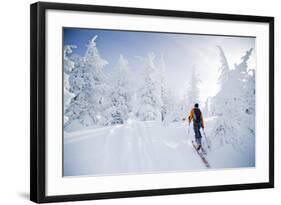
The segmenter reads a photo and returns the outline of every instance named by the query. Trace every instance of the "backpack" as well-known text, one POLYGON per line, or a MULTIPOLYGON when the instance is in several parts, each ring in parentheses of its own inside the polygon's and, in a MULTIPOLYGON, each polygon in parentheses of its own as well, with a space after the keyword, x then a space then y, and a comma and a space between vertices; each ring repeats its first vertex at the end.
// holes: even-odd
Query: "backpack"
POLYGON ((201 113, 200 109, 196 108, 194 108, 194 118, 193 119, 195 123, 201 123, 201 113))

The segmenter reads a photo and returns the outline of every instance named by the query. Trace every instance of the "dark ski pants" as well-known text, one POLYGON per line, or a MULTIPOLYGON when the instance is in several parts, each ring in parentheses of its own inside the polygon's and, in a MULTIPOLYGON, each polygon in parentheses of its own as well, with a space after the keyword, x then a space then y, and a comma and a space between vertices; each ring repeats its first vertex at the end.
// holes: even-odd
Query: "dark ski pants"
POLYGON ((199 145, 201 145, 201 141, 202 137, 201 132, 200 134, 201 123, 193 123, 193 128, 194 130, 196 143, 199 145))

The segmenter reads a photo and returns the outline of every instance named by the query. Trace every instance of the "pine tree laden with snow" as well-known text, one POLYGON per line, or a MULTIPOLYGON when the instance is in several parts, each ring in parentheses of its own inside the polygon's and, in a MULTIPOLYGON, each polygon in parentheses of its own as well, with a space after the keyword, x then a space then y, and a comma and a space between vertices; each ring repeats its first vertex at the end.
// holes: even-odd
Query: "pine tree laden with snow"
POLYGON ((154 63, 155 56, 153 53, 149 53, 147 57, 142 59, 141 60, 143 64, 143 83, 141 87, 138 92, 139 103, 137 113, 137 118, 144 121, 151 120, 161 121, 161 108, 162 104, 161 95, 161 88, 159 85, 159 76, 157 73, 157 69, 154 63))
POLYGON ((254 144, 254 139, 255 135, 254 131, 255 117, 255 113, 249 110, 254 109, 255 100, 254 83, 255 80, 249 75, 247 62, 251 55, 252 49, 248 50, 245 55, 241 59, 241 63, 234 65, 234 69, 229 69, 227 61, 222 48, 218 46, 221 59, 221 74, 219 81, 221 87, 220 90, 213 100, 213 108, 214 114, 218 116, 216 125, 212 132, 213 139, 219 147, 225 144, 230 144, 236 148, 243 150, 247 147, 254 144))
POLYGON ((114 83, 111 93, 111 103, 108 112, 110 112, 109 124, 123 124, 128 120, 129 116, 129 114, 132 110, 132 98, 131 85, 129 79, 130 79, 129 66, 128 61, 122 56, 124 55, 120 55, 116 69, 112 80, 114 83))
POLYGON ((78 120, 83 126, 100 125, 104 124, 108 116, 104 116, 104 112, 108 105, 108 87, 106 83, 106 79, 102 69, 109 63, 101 57, 97 48, 96 43, 97 36, 94 36, 89 42, 84 56, 76 58, 75 66, 69 78, 71 89, 75 96, 72 101, 69 109, 67 114, 71 120, 78 120))
POLYGON ((188 116, 189 112, 194 106, 195 103, 199 103, 199 93, 200 95, 199 86, 200 81, 201 83, 199 76, 196 72, 196 68, 197 67, 193 66, 189 86, 186 95, 184 95, 184 96, 181 107, 182 111, 182 118, 184 119, 188 116))
POLYGON ((69 58, 69 54, 70 56, 72 52, 72 49, 74 49, 77 47, 72 45, 68 45, 64 47, 64 125, 67 125, 68 121, 69 123, 69 119, 66 115, 66 112, 70 105, 71 101, 75 96, 75 94, 70 91, 69 79, 69 75, 72 71, 74 67, 74 62, 69 58))

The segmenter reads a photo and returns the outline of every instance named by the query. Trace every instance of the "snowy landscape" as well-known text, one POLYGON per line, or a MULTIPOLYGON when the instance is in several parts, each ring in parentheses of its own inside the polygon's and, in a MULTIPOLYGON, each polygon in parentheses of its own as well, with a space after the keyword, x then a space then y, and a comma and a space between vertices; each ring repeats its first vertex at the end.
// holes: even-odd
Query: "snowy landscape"
POLYGON ((151 173, 193 171, 213 169, 246 168, 255 167, 255 39, 248 37, 236 37, 138 32, 64 28, 64 153, 63 157, 64 169, 64 176, 137 174, 151 173), (205 156, 211 167, 207 168, 192 145, 194 138, 193 126, 188 124, 187 118, 195 103, 199 103, 205 122, 205 132, 201 129, 203 147, 206 151, 205 156))

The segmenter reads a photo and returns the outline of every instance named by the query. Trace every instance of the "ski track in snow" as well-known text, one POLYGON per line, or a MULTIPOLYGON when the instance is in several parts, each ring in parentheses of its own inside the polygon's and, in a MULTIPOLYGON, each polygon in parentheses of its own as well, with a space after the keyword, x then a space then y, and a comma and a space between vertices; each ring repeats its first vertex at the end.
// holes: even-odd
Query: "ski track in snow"
MULTIPOLYGON (((104 175, 137 174, 159 172, 166 172, 175 171, 173 172, 207 169, 192 146, 191 142, 193 134, 192 125, 190 128, 190 132, 188 137, 188 126, 184 123, 172 123, 167 125, 157 122, 142 122, 136 121, 129 124, 83 130, 70 133, 65 133, 64 140, 64 176, 94 175, 104 175)), ((222 168, 248 166, 247 162, 243 161, 243 155, 230 151, 230 156, 226 154, 225 149, 218 150, 218 152, 211 151, 207 149, 207 152, 210 151, 206 157, 212 168, 222 168), (229 160, 229 157, 235 158, 234 161, 229 160), (219 160, 217 156, 221 156, 219 160)), ((213 119, 206 119, 206 127, 212 123, 213 119)))

